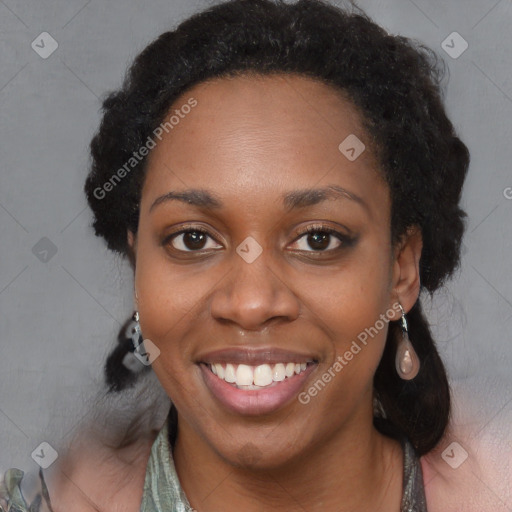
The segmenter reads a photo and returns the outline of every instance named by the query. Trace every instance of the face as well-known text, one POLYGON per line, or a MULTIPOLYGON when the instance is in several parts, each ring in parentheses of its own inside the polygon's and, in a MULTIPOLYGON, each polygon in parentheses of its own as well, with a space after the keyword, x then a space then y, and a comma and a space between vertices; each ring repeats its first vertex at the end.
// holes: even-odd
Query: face
POLYGON ((299 457, 342 432, 356 432, 371 427, 373 377, 384 348, 389 320, 398 320, 396 287, 399 271, 390 242, 390 194, 371 152, 369 141, 356 108, 338 92, 323 84, 301 76, 266 76, 216 79, 196 86, 175 102, 172 111, 181 110, 180 118, 150 153, 141 199, 139 231, 128 236, 135 253, 135 286, 143 336, 157 346, 161 353, 153 363, 154 371, 178 410, 179 438, 189 439, 234 464, 244 463, 243 455, 249 448, 258 455, 246 463, 272 467, 299 457), (357 151, 340 152, 340 143, 353 134, 367 147, 356 159, 357 151), (196 106, 180 110, 187 102, 196 106))

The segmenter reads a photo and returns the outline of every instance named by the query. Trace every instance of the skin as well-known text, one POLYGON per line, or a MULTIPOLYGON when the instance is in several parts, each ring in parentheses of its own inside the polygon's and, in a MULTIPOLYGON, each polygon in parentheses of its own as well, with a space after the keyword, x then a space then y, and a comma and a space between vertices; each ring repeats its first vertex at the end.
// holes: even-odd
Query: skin
POLYGON ((193 96, 199 104, 151 151, 141 198, 139 232, 127 234, 134 254, 136 300, 143 335, 162 351, 152 367, 178 410, 178 434, 174 457, 179 478, 192 506, 198 511, 358 511, 399 510, 402 491, 403 454, 398 443, 379 433, 372 425, 372 380, 386 342, 387 324, 307 406, 295 399, 273 413, 251 416, 229 412, 210 394, 196 360, 208 351, 229 347, 276 347, 314 355, 318 363, 303 390, 322 376, 349 348, 353 340, 399 300, 406 313, 413 305, 419 294, 419 262, 422 245, 420 232, 413 229, 397 248, 390 245, 390 197, 356 107, 339 92, 322 83, 297 75, 218 79, 196 85, 175 102, 174 109, 193 96), (360 197, 365 204, 343 197, 292 210, 283 207, 282 196, 288 192, 337 185, 360 197), (223 202, 221 208, 200 207, 175 200, 152 206, 156 199, 168 193, 201 188, 223 202), (334 236, 328 237, 323 251, 299 229, 320 223, 354 239, 352 243, 342 243, 334 236), (353 133, 366 145, 366 150, 352 163, 338 149, 339 143, 353 133), (249 264, 237 254, 236 247, 250 235, 263 248, 260 256, 249 264), (168 238, 187 223, 209 232, 202 245, 191 245, 191 235, 168 238))

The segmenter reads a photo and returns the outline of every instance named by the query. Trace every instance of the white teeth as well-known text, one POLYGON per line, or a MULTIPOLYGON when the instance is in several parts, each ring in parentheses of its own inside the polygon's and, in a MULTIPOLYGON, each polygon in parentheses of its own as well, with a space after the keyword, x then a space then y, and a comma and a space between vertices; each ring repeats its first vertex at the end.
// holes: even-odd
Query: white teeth
POLYGON ((267 364, 263 364, 256 367, 254 371, 254 384, 258 386, 267 386, 273 382, 272 371, 271 367, 267 364))
POLYGON ((252 385, 253 383, 254 372, 252 367, 244 364, 239 364, 236 373, 236 385, 252 385))
POLYGON ((290 377, 294 374, 295 368, 295 364, 293 363, 288 363, 285 368, 285 373, 286 377, 290 377))
POLYGON ((285 368, 284 371, 284 372, 287 377, 291 377, 295 372, 295 363, 288 363, 285 368))
POLYGON ((224 380, 229 383, 235 383, 236 381, 236 375, 235 370, 233 365, 228 363, 226 366, 224 380))
POLYGON ((286 376, 285 373, 285 367, 283 363, 279 363, 274 366, 273 376, 272 377, 274 381, 279 382, 284 380, 286 376))
POLYGON ((209 365, 212 372, 220 378, 243 389, 258 389, 268 386, 274 382, 280 382, 295 375, 301 373, 307 369, 307 363, 294 363, 278 363, 274 365, 264 364, 256 366, 241 364, 236 365, 229 363, 225 364, 215 363, 209 365))
POLYGON ((217 376, 222 379, 224 379, 225 375, 224 369, 222 365, 217 363, 217 364, 214 365, 216 370, 217 376))

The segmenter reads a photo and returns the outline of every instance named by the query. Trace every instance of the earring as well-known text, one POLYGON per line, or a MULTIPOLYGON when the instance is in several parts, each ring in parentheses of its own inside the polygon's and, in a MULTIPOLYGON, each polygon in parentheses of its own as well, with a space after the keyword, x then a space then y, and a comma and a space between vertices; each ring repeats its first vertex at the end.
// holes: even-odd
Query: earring
POLYGON ((398 303, 402 314, 401 320, 402 338, 398 345, 395 361, 396 370, 400 378, 404 380, 410 380, 416 377, 420 368, 420 361, 410 341, 408 333, 408 326, 405 313, 400 303, 398 303))
POLYGON ((131 336, 134 351, 136 351, 143 341, 139 319, 139 315, 138 311, 135 311, 132 318, 133 321, 130 328, 130 338, 131 336))

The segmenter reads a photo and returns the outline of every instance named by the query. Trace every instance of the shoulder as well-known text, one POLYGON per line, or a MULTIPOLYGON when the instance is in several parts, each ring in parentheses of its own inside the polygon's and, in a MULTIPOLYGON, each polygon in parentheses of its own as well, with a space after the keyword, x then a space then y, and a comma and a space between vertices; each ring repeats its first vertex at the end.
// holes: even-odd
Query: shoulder
POLYGON ((451 420, 445 435, 436 448, 420 459, 423 473, 428 512, 509 512, 512 508, 512 408, 500 383, 496 389, 501 389, 501 404, 496 395, 492 396, 493 392, 489 382, 465 382, 456 383, 452 386, 453 404, 451 420))
POLYGON ((94 511, 123 512, 138 512, 142 496, 147 463, 153 442, 158 432, 154 431, 126 447, 118 449, 109 448, 86 436, 75 442, 71 448, 59 458, 61 462, 48 474, 47 483, 54 512, 90 512, 94 511))
POLYGON ((54 512, 139 512, 143 491, 146 469, 152 446, 169 413, 169 398, 159 384, 155 372, 148 372, 132 386, 118 393, 100 391, 85 419, 75 426, 76 436, 62 443, 68 448, 59 450, 59 458, 45 473, 54 512), (123 439, 124 445, 118 447, 123 439))

